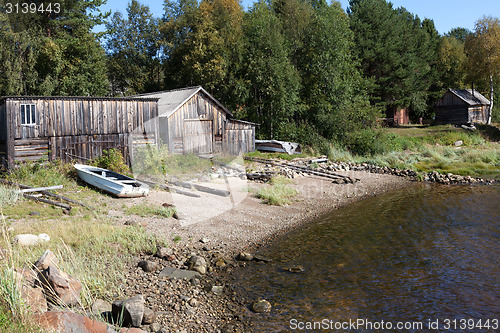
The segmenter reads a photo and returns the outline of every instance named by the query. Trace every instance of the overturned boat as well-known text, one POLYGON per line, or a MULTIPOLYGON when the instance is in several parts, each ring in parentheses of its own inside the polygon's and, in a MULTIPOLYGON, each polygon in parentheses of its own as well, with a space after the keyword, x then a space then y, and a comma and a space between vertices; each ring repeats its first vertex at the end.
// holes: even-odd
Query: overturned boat
POLYGON ((127 176, 105 169, 97 167, 79 164, 75 164, 74 166, 80 178, 87 183, 115 196, 120 197, 138 197, 147 196, 149 192, 149 186, 127 176))
POLYGON ((255 148, 260 151, 265 152, 271 152, 288 153, 289 155, 296 154, 301 154, 301 148, 300 144, 291 142, 280 141, 276 140, 255 140, 255 148))

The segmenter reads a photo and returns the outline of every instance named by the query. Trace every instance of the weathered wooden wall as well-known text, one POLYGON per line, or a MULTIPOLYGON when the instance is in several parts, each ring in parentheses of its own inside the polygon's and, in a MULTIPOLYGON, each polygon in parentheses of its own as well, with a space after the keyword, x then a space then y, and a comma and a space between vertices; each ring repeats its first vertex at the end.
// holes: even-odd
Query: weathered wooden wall
POLYGON ((229 119, 226 111, 209 96, 200 91, 183 104, 172 114, 168 117, 160 117, 159 126, 160 137, 164 143, 168 143, 169 150, 176 153, 215 154, 227 153, 237 155, 241 153, 246 153, 255 149, 255 125, 247 122, 229 119))
POLYGON ((395 125, 409 124, 410 123, 409 114, 409 110, 406 108, 397 108, 395 112, 394 113, 394 121, 395 125))
POLYGON ((5 167, 7 167, 7 137, 6 120, 5 103, 0 103, 0 168, 5 167))
POLYGON ((222 141, 224 124, 226 120, 226 114, 221 107, 206 95, 200 91, 183 104, 180 108, 167 119, 160 117, 160 128, 161 138, 164 143, 168 143, 169 150, 175 153, 184 153, 189 152, 201 154, 208 154, 222 152, 222 141))
POLYGON ((158 131, 157 117, 158 113, 157 99, 138 99, 116 98, 112 99, 76 97, 13 97, 4 99, 5 114, 12 119, 6 119, 6 126, 11 125, 11 135, 9 140, 14 140, 14 152, 15 160, 33 160, 46 156, 51 160, 58 158, 67 161, 74 159, 82 160, 91 159, 101 155, 104 149, 117 148, 121 150, 125 157, 129 158, 128 145, 130 141, 134 142, 136 136, 156 139, 158 131), (22 104, 36 104, 36 125, 21 125, 20 108, 22 104))
POLYGON ((443 96, 436 104, 435 109, 435 119, 438 124, 462 124, 474 122, 481 123, 485 123, 487 120, 488 105, 480 105, 472 106, 465 102, 454 94, 448 91, 443 96))
POLYGON ((238 155, 242 153, 250 152, 255 150, 255 125, 245 122, 231 119, 226 122, 224 140, 224 151, 230 154, 234 155, 238 155))
POLYGON ((447 91, 440 100, 436 103, 436 107, 458 106, 467 105, 469 105, 461 99, 450 91, 447 91))

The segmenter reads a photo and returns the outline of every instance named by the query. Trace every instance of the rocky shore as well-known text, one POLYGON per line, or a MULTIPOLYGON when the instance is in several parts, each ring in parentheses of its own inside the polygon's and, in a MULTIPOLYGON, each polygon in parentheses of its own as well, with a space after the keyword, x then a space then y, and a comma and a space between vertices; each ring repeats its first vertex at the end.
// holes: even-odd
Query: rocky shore
MULTIPOLYGON (((127 226, 139 224, 156 235, 171 242, 165 247, 159 247, 155 253, 142 253, 132 258, 116 258, 127 262, 121 284, 117 286, 116 302, 110 303, 98 299, 86 312, 90 318, 74 318, 54 307, 41 320, 61 322, 67 321, 73 326, 73 321, 98 320, 116 324, 118 313, 136 311, 127 314, 129 320, 117 326, 102 326, 102 332, 234 332, 253 332, 250 317, 269 311, 271 306, 267 301, 244 299, 235 293, 233 273, 245 266, 252 260, 264 262, 272 259, 255 255, 260 246, 272 241, 276 237, 313 220, 323 214, 344 205, 391 190, 410 186, 420 176, 412 170, 401 170, 362 164, 323 162, 319 163, 304 159, 293 162, 301 166, 309 166, 313 163, 315 169, 334 172, 356 182, 341 182, 304 173, 292 168, 278 168, 265 164, 254 167, 258 173, 282 174, 294 180, 291 185, 298 193, 292 204, 285 206, 264 205, 253 193, 270 185, 263 182, 248 182, 246 190, 240 191, 242 199, 227 206, 218 199, 213 202, 213 194, 187 205, 194 215, 182 214, 176 218, 135 217, 133 221, 129 216, 111 215, 117 223, 127 226), (215 207, 216 213, 204 214, 215 207), (119 331, 118 326, 126 326, 119 331)), ((433 172, 423 176, 427 181, 448 184, 490 183, 490 181, 452 175, 443 175, 433 172)), ((177 204, 171 194, 166 198, 166 192, 152 191, 146 202, 177 204)))
MULTIPOLYGON (((265 261, 269 259, 257 256, 253 256, 260 246, 269 242, 275 237, 300 226, 327 212, 346 204, 393 189, 412 185, 410 180, 392 175, 382 174, 373 174, 363 171, 338 171, 347 176, 360 180, 354 184, 338 184, 320 177, 296 175, 292 186, 299 191, 294 203, 288 206, 272 206, 263 204, 255 196, 248 194, 244 200, 234 207, 214 217, 191 224, 171 218, 167 219, 151 219, 142 222, 150 232, 172 239, 173 234, 178 242, 172 241, 165 255, 153 254, 144 254, 134 259, 130 264, 125 274, 126 280, 121 286, 128 297, 138 294, 144 295, 146 306, 155 312, 157 325, 141 327, 146 331, 160 332, 253 332, 251 324, 248 318, 260 309, 268 310, 266 302, 262 300, 247 300, 234 293, 232 272, 245 266, 249 260, 265 261), (206 264, 205 273, 178 279, 161 272, 172 272, 175 268, 180 275, 193 268, 193 257, 202 258, 206 264), (142 261, 153 262, 154 269, 148 272, 141 268, 142 261), (240 252, 246 252, 251 258, 241 258, 240 252), (154 331, 160 327, 161 331, 154 331)), ((251 187, 258 189, 270 185, 262 183, 250 183, 251 187)))

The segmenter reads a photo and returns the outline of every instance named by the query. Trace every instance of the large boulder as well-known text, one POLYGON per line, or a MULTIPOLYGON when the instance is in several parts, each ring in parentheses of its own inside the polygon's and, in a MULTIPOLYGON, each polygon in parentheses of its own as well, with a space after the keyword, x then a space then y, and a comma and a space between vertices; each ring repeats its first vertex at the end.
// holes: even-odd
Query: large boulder
POLYGON ((57 267, 59 261, 53 252, 49 250, 46 250, 42 256, 36 261, 34 265, 40 271, 47 269, 50 265, 57 267))
POLYGON ((102 322, 96 321, 84 316, 68 311, 50 311, 42 314, 34 315, 33 320, 41 326, 41 328, 51 332, 61 333, 72 332, 85 333, 89 332, 96 333, 116 333, 113 328, 102 322))
POLYGON ((82 289, 82 285, 80 281, 58 269, 54 266, 50 265, 48 267, 39 273, 39 280, 44 290, 48 300, 55 304, 58 304, 72 306, 80 303, 80 294, 82 289))
POLYGON ((12 275, 12 278, 16 285, 16 289, 20 291, 20 296, 28 307, 31 313, 43 313, 47 311, 47 302, 44 294, 42 289, 38 287, 34 286, 35 276, 34 272, 28 269, 21 269, 20 272, 16 271, 10 271, 12 275))
POLYGON ((145 309, 145 301, 143 295, 137 295, 125 300, 118 300, 112 303, 112 310, 113 318, 119 323, 123 326, 127 326, 140 327, 142 323, 143 318, 145 309))

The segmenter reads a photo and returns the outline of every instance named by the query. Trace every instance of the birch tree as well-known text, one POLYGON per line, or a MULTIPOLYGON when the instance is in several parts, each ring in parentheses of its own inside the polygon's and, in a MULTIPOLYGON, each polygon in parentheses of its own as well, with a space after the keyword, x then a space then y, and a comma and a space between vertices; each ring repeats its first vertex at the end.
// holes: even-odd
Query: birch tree
POLYGON ((476 22, 474 32, 466 39, 465 48, 467 56, 467 61, 469 76, 473 81, 489 80, 490 92, 490 105, 487 122, 489 125, 491 121, 494 102, 494 81, 500 77, 500 21, 498 18, 488 17, 485 16, 476 22))

